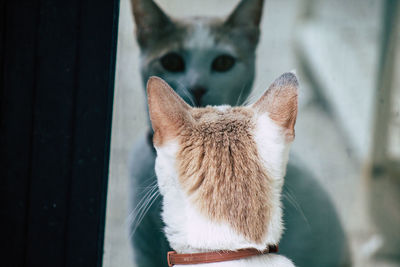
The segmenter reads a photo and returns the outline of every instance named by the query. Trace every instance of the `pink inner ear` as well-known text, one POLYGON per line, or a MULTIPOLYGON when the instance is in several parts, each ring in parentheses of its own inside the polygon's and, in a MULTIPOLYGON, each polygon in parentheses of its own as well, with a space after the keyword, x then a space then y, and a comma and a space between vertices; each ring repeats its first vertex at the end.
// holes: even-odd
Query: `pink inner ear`
POLYGON ((269 117, 273 120, 279 125, 289 130, 288 133, 290 135, 294 135, 294 127, 296 120, 297 116, 298 104, 298 96, 297 92, 298 84, 296 76, 292 73, 285 73, 275 80, 273 84, 269 88, 254 105, 253 107, 259 111, 257 112, 268 112, 269 117))
POLYGON ((166 141, 176 137, 185 123, 188 123, 189 117, 190 106, 185 103, 163 79, 156 77, 151 77, 147 84, 149 111, 151 121, 154 132, 154 144, 158 146, 163 144, 166 141))
POLYGON ((273 95, 269 101, 267 108, 270 118, 277 122, 280 125, 290 130, 294 130, 294 126, 296 121, 297 113, 297 92, 293 90, 287 90, 282 92, 272 92, 273 95))

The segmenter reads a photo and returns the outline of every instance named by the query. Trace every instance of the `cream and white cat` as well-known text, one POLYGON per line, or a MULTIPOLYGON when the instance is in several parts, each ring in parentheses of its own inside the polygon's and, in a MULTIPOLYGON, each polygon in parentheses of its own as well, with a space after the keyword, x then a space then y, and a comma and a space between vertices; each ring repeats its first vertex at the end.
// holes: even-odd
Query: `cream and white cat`
MULTIPOLYGON (((172 248, 179 253, 193 253, 224 250, 233 251, 246 248, 254 248, 261 251, 272 245, 278 244, 283 231, 281 200, 281 194, 288 159, 289 147, 294 138, 294 126, 297 114, 297 79, 293 73, 285 73, 276 80, 258 101, 251 105, 242 107, 220 106, 209 106, 205 108, 192 108, 182 100, 166 82, 156 77, 151 77, 147 83, 149 111, 154 134, 154 143, 157 153, 155 168, 160 192, 163 197, 163 206, 162 217, 165 224, 165 234, 172 248)), ((274 266, 278 267, 294 266, 292 262, 283 256, 276 254, 264 254, 234 261, 193 265, 197 267, 204 266, 274 266)))

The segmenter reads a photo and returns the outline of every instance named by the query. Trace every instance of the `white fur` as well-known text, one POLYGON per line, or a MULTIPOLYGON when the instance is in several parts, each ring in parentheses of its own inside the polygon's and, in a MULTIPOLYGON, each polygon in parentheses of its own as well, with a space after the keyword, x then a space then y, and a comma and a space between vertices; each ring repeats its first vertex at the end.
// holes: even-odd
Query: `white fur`
POLYGON ((204 22, 200 21, 197 21, 194 25, 194 29, 191 33, 186 39, 186 46, 184 47, 195 48, 208 48, 213 46, 214 44, 214 37, 215 36, 211 35, 210 30, 208 26, 204 25, 204 22))
MULTIPOLYGON (((160 147, 156 147, 157 155, 155 168, 158 179, 158 185, 163 198, 163 209, 162 216, 166 226, 164 230, 171 247, 179 253, 193 253, 214 250, 234 250, 245 248, 265 249, 268 244, 278 244, 283 230, 280 195, 288 157, 289 146, 286 142, 281 128, 274 123, 266 114, 255 114, 256 124, 254 136, 261 159, 273 183, 273 191, 272 195, 273 207, 271 220, 268 226, 268 231, 261 243, 248 242, 244 237, 233 230, 230 225, 214 222, 202 215, 198 211, 181 187, 176 169, 176 154, 179 148, 178 140, 172 140, 160 147)), ((280 267, 293 266, 290 260, 278 255, 271 254, 243 259, 238 261, 209 264, 203 266, 275 266, 280 267)), ((220 106, 217 110, 224 111, 230 106, 220 106)), ((203 265, 195 265, 199 267, 203 265)))
POLYGON ((266 112, 262 114, 256 114, 256 121, 255 140, 257 144, 259 153, 263 162, 265 167, 269 173, 269 176, 274 179, 280 181, 283 185, 283 179, 286 173, 286 166, 288 161, 290 145, 286 140, 285 134, 283 129, 275 123, 270 118, 266 112))
POLYGON ((262 114, 255 114, 256 126, 254 134, 254 138, 257 145, 258 152, 265 168, 268 172, 268 176, 272 179, 272 191, 270 198, 272 202, 271 220, 268 227, 267 240, 270 240, 268 244, 278 243, 281 237, 283 230, 281 199, 281 193, 285 175, 289 152, 290 144, 287 143, 281 127, 274 123, 270 118, 266 112, 262 114))
POLYGON ((166 225, 165 232, 172 248, 181 253, 197 252, 222 249, 231 250, 253 247, 261 250, 265 248, 267 244, 276 244, 279 238, 271 238, 267 235, 264 242, 257 244, 246 240, 244 236, 237 234, 230 226, 211 221, 198 212, 196 208, 182 189, 178 180, 178 175, 175 168, 176 164, 176 153, 178 149, 178 144, 176 140, 169 142, 161 147, 156 147, 157 155, 155 168, 158 179, 159 192, 164 196, 162 217, 166 225))
POLYGON ((219 106, 213 106, 214 108, 222 112, 224 112, 230 108, 232 107, 228 105, 221 105, 219 106))

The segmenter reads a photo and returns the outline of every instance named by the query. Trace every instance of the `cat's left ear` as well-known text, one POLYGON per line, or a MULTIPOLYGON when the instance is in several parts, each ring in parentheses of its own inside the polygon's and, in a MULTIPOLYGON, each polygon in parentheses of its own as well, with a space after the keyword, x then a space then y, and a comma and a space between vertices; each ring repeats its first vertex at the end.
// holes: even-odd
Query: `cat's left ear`
POLYGON ((285 132, 289 140, 293 140, 295 132, 294 128, 297 116, 298 108, 298 90, 299 84, 296 76, 293 72, 288 72, 277 78, 264 94, 251 106, 259 113, 267 113, 270 118, 277 124, 285 129, 285 132))
POLYGON ((149 45, 149 43, 158 41, 162 37, 166 35, 175 28, 174 24, 167 14, 152 0, 131 0, 131 6, 135 21, 136 25, 135 29, 138 42, 141 47, 145 47, 149 45))
POLYGON ((191 121, 190 111, 191 107, 178 95, 175 92, 165 81, 158 77, 153 76, 149 78, 147 85, 147 89, 149 112, 151 122, 154 132, 153 141, 156 146, 160 146, 166 141, 173 139, 178 136, 183 127, 191 121))

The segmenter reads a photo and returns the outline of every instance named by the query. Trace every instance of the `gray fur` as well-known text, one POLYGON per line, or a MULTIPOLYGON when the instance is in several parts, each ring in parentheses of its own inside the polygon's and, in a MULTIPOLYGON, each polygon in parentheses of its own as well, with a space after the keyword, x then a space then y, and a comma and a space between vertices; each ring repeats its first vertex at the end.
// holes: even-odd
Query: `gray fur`
POLYGON ((190 92, 198 88, 204 88, 206 91, 199 104, 201 106, 223 104, 237 105, 239 95, 241 104, 247 97, 251 90, 255 72, 255 51, 259 37, 259 29, 258 24, 260 20, 263 1, 257 0, 245 1, 239 5, 243 10, 233 12, 226 20, 211 18, 195 18, 188 20, 175 20, 162 13, 159 7, 152 1, 133 0, 132 4, 136 25, 136 35, 141 51, 141 69, 144 86, 149 76, 157 76, 163 79, 176 90, 179 95, 189 103, 191 103, 190 92), (167 72, 160 63, 160 58, 170 52, 175 52, 182 56, 185 62, 185 72, 167 72), (235 65, 228 71, 223 73, 212 71, 211 66, 213 59, 224 54, 228 54, 236 59, 235 65), (204 29, 209 33, 206 37, 207 44, 188 47, 187 41, 193 39, 193 35, 199 28, 204 29), (246 15, 250 16, 253 20, 245 20, 246 15))

